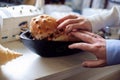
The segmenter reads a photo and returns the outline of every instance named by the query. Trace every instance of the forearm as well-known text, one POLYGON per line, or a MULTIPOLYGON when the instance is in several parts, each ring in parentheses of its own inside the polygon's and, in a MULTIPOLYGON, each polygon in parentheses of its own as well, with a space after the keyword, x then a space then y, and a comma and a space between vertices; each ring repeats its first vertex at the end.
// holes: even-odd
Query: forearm
POLYGON ((107 26, 111 26, 120 25, 120 7, 113 7, 112 9, 104 12, 102 12, 99 14, 98 14, 91 16, 87 17, 90 22, 91 22, 92 28, 92 32, 95 32, 101 29, 102 28, 103 28, 107 26))
POLYGON ((106 40, 106 51, 107 55, 106 53, 107 59, 107 64, 109 65, 120 64, 120 40, 106 40))

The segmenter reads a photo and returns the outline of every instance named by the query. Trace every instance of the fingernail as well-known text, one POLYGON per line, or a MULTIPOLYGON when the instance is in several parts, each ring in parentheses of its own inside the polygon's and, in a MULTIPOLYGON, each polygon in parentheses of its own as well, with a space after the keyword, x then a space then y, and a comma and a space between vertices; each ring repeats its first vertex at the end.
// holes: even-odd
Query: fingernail
POLYGON ((83 62, 81 65, 84 67, 88 67, 87 64, 88 63, 83 62))
POLYGON ((60 29, 59 25, 57 28, 58 29, 60 29))
POLYGON ((62 27, 60 23, 57 27, 59 29, 62 27))
POLYGON ((68 47, 69 48, 71 48, 70 44, 68 47))
POLYGON ((73 49, 72 45, 69 45, 68 48, 73 49))
POLYGON ((55 29, 60 30, 60 28, 58 27, 55 29))
POLYGON ((66 27, 65 31, 67 32, 65 33, 70 33, 72 29, 71 27, 66 27))

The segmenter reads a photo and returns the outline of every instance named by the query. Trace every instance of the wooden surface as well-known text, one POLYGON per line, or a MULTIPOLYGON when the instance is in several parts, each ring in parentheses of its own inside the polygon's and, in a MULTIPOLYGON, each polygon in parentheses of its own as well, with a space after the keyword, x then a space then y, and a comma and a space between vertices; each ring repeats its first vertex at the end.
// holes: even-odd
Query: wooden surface
POLYGON ((7 63, 6 65, 1 66, 1 73, 2 73, 1 77, 2 79, 3 75, 7 78, 11 80, 32 80, 36 79, 43 80, 61 80, 86 70, 86 69, 81 66, 81 62, 84 60, 92 58, 94 58, 95 57, 90 54, 86 52, 82 52, 72 55, 60 57, 56 57, 48 58, 41 57, 35 54, 29 50, 25 47, 24 46, 20 41, 13 41, 15 42, 11 42, 2 44, 3 46, 21 53, 22 55, 23 53, 23 56, 16 59, 7 63))
POLYGON ((91 68, 87 69, 82 72, 77 74, 63 80, 119 80, 120 78, 120 65, 111 65, 113 66, 109 66, 97 68, 91 68))
POLYGON ((18 41, 13 41, 15 42, 11 42, 2 44, 3 46, 21 53, 23 56, 9 62, 5 65, 1 66, 0 73, 0 80, 105 80, 111 78, 118 79, 119 77, 120 65, 116 65, 103 67, 99 68, 83 68, 81 65, 82 62, 87 59, 95 59, 95 56, 87 52, 81 52, 73 55, 58 57, 46 58, 39 56, 32 52, 23 45, 22 42, 18 41), (112 77, 113 75, 115 77, 112 77))

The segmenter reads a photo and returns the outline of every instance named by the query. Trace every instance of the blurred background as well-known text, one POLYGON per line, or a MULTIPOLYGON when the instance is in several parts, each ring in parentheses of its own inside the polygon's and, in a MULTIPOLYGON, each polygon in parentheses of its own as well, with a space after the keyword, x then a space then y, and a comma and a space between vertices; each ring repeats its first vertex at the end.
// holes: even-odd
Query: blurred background
MULTIPOLYGON (((114 6, 116 5, 119 6, 120 2, 120 0, 0 0, 0 43, 5 43, 11 41, 16 41, 20 40, 19 35, 23 32, 27 30, 28 30, 31 18, 32 18, 41 14, 47 14, 59 19, 60 18, 65 16, 69 14, 82 15, 86 17, 89 16, 96 14, 100 14, 102 12, 106 11, 110 9, 114 6)), ((102 69, 88 70, 83 73, 73 76, 65 80, 76 80, 80 79, 85 80, 118 80, 120 79, 119 77, 120 71, 115 72, 117 71, 116 70, 120 68, 115 66, 115 68, 111 68, 113 67, 106 69, 108 68, 102 69), (107 77, 103 79, 97 79, 100 78, 102 76, 104 76, 107 75, 107 77), (109 72, 113 73, 110 75, 108 75, 109 72), (113 72, 114 70, 114 73, 111 72, 113 72)), ((120 41, 120 26, 106 26, 106 28, 100 30, 95 33, 98 34, 103 37, 107 39, 119 39, 120 41)), ((16 50, 20 51, 21 50, 22 52, 26 51, 21 47, 16 50)), ((19 48, 19 43, 17 44, 15 44, 16 47, 17 45, 19 48)), ((10 44, 10 47, 13 47, 14 45, 11 46, 10 44)), ((29 53, 28 51, 27 53, 29 53)))
MULTIPOLYGON (((92 8, 102 8, 103 9, 110 8, 114 5, 116 5, 120 3, 120 1, 118 0, 41 0, 45 2, 45 4, 63 4, 67 5, 71 7, 75 10, 80 10, 84 8, 89 8, 87 7, 92 8)), ((30 4, 34 5, 37 0, 0 0, 1 4, 0 5, 1 7, 11 5, 16 5, 25 4, 29 4, 32 5, 30 4)))
MULTIPOLYGON (((21 23, 25 23, 29 24, 30 19, 34 16, 41 14, 47 14, 59 19, 60 18, 66 16, 64 15, 73 14, 77 15, 90 16, 96 14, 98 14, 102 12, 106 11, 110 9, 114 6, 117 5, 119 6, 120 2, 120 0, 0 0, 0 18, 3 18, 1 19, 0 20, 1 30, 0 34, 1 38, 0 40, 4 42, 14 40, 16 39, 16 34, 17 36, 20 32, 20 30, 19 30, 14 33, 13 32, 12 30, 15 28, 15 30, 17 25, 18 27, 21 23), (14 24, 11 30, 8 30, 8 28, 9 24, 14 23, 12 22, 16 23, 16 25, 14 24), (8 20, 13 18, 13 17, 15 18, 13 22, 11 21, 8 25, 4 24, 9 22, 10 21, 8 20), (6 21, 6 17, 7 19, 8 21, 6 21), (25 19, 20 19, 23 18, 25 19), (15 20, 16 19, 18 20, 15 20)), ((114 27, 112 26, 106 26, 106 28, 105 29, 101 29, 98 31, 96 33, 107 39, 113 38, 116 39, 120 39, 120 31, 119 26, 114 27)))

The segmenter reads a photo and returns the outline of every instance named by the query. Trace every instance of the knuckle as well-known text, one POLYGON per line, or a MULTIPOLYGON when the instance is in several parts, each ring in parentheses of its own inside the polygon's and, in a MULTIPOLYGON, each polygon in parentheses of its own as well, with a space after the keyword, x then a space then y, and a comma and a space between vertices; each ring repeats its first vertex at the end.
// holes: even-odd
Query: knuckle
POLYGON ((72 17, 74 16, 70 14, 67 16, 72 17))
POLYGON ((65 22, 65 23, 70 24, 75 24, 75 20, 73 19, 67 19, 65 22))
POLYGON ((71 23, 72 21, 73 20, 69 19, 65 21, 68 23, 71 23))
POLYGON ((73 24, 70 24, 66 27, 69 28, 71 31, 74 27, 74 25, 73 24))
POLYGON ((95 49, 99 49, 103 47, 99 44, 97 44, 94 46, 95 49))
POLYGON ((72 14, 69 14, 68 17, 75 18, 77 18, 77 16, 72 14))

